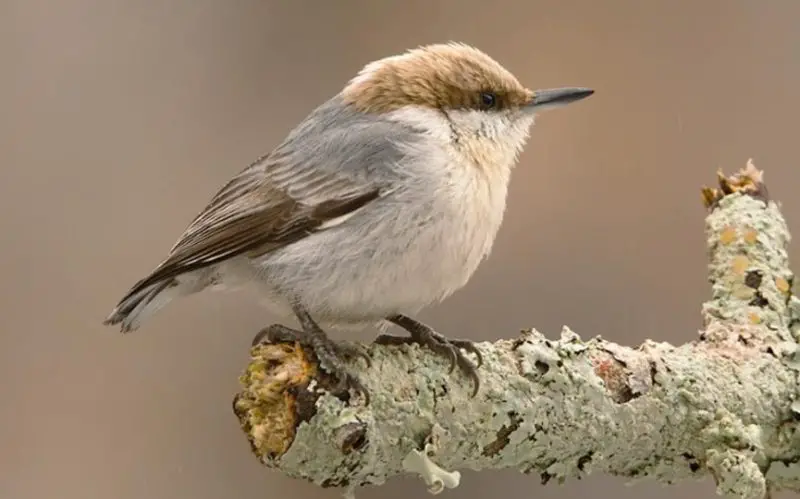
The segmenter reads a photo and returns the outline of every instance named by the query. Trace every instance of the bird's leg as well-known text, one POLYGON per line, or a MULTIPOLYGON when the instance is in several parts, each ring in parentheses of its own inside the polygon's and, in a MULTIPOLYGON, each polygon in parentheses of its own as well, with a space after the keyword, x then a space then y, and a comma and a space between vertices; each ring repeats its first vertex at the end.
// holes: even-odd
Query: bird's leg
POLYGON ((398 314, 385 318, 390 322, 408 331, 410 336, 399 336, 384 334, 380 335, 375 339, 375 343, 386 345, 394 345, 415 343, 428 348, 434 352, 448 357, 451 363, 450 368, 451 374, 456 365, 474 382, 473 397, 477 392, 480 384, 477 369, 482 363, 482 355, 473 342, 469 340, 459 339, 449 339, 434 330, 430 327, 418 321, 407 316, 398 314), (460 350, 462 349, 477 356, 477 368, 460 350))
POLYGON ((297 330, 278 324, 271 325, 261 330, 253 339, 253 346, 266 340, 271 343, 290 342, 296 342, 313 352, 321 369, 330 374, 339 382, 333 391, 337 396, 351 389, 364 397, 365 404, 369 404, 369 395, 366 389, 358 379, 346 371, 343 364, 345 358, 357 356, 365 358, 369 366, 370 360, 367 354, 356 346, 339 344, 330 339, 325 332, 302 306, 296 305, 294 311, 301 325, 302 330, 297 330))

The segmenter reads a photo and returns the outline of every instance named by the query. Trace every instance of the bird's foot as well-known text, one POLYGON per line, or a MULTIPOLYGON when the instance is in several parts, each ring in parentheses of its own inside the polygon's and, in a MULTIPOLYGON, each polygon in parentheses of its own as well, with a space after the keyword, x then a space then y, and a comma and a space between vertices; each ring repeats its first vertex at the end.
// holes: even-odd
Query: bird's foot
MULTIPOLYGON (((274 343, 278 343, 282 342, 287 343, 298 341, 296 338, 300 335, 306 334, 301 330, 297 330, 278 324, 274 324, 260 330, 254 337, 252 341, 252 347, 265 342, 274 343)), ((352 361, 358 358, 364 359, 368 368, 372 365, 370 356, 365 346, 357 343, 336 343, 331 341, 333 347, 337 352, 342 357, 352 361)))
POLYGON ((450 361, 450 373, 452 373, 456 365, 468 377, 473 381, 474 387, 472 397, 477 394, 480 384, 477 368, 481 366, 483 361, 481 353, 472 341, 461 339, 450 339, 442 335, 427 325, 403 315, 397 315, 386 319, 401 327, 410 333, 410 336, 399 336, 384 334, 380 335, 375 339, 375 343, 384 345, 417 344, 427 348, 440 355, 446 356, 450 361), (477 366, 472 363, 461 350, 462 349, 477 356, 477 366))
POLYGON ((337 380, 337 384, 330 390, 334 395, 339 396, 352 391, 364 397, 365 405, 369 403, 369 393, 359 380, 345 369, 343 360, 361 357, 367 359, 367 366, 371 365, 370 359, 367 353, 357 345, 351 344, 339 344, 330 339, 321 328, 317 327, 306 330, 296 330, 280 324, 273 324, 261 330, 254 338, 252 344, 255 345, 266 342, 271 343, 298 343, 308 351, 312 352, 320 368, 337 380))

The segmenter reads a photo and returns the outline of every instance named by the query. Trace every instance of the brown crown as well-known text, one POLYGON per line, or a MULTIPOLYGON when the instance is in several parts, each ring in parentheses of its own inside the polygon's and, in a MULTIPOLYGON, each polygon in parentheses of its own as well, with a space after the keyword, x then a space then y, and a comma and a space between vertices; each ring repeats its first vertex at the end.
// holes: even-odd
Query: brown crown
POLYGON ((532 92, 521 85, 513 75, 496 61, 478 49, 459 43, 429 45, 411 50, 401 55, 385 58, 367 65, 358 76, 343 91, 343 98, 363 111, 384 113, 410 105, 415 105, 438 109, 487 109, 481 93, 490 92, 496 96, 496 104, 492 109, 506 109, 520 106, 530 100, 532 92))

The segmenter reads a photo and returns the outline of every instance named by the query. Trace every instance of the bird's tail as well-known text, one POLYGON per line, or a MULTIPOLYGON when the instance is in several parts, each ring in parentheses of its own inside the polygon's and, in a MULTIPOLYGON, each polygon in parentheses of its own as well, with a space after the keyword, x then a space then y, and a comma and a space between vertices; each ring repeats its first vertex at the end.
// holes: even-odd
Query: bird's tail
POLYGON ((107 325, 121 324, 120 328, 121 332, 125 333, 136 330, 143 322, 161 309, 181 293, 180 284, 176 278, 172 278, 146 285, 137 284, 123 297, 104 322, 107 325))

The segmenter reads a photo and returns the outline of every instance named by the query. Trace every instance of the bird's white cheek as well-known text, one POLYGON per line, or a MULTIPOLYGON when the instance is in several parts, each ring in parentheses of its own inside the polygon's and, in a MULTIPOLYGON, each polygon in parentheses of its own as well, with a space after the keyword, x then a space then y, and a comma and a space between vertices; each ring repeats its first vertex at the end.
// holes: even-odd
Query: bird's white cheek
POLYGON ((431 109, 411 106, 390 113, 389 117, 403 123, 419 127, 438 143, 447 145, 448 149, 468 163, 484 166, 491 165, 507 168, 513 165, 527 140, 534 117, 508 114, 489 113, 473 110, 450 110, 446 114, 431 109))
POLYGON ((454 146, 467 156, 473 158, 474 163, 485 164, 492 164, 504 167, 509 167, 513 165, 527 140, 532 122, 532 117, 522 117, 496 113, 490 113, 471 110, 467 111, 452 111, 448 114, 454 131, 459 139, 454 146))

